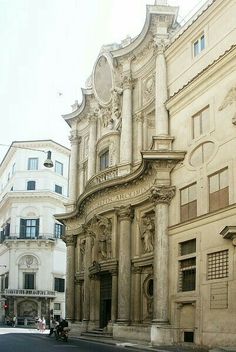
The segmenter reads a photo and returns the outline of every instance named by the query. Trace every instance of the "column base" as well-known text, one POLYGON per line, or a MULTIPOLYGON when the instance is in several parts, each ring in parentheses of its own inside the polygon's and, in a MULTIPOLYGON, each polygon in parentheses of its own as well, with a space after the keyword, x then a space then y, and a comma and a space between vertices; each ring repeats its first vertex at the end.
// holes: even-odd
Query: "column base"
POLYGON ((151 328, 151 343, 153 346, 157 345, 172 345, 174 342, 173 330, 171 325, 163 322, 164 323, 154 323, 153 321, 151 328))
POLYGON ((123 325, 130 325, 130 321, 125 319, 117 319, 116 322, 116 324, 123 325))
POLYGON ((153 136, 152 140, 152 144, 151 149, 154 150, 172 150, 172 143, 174 139, 174 138, 168 135, 160 135, 158 136, 153 136))
POLYGON ((82 321, 81 332, 87 332, 88 330, 88 328, 89 320, 83 319, 82 321))

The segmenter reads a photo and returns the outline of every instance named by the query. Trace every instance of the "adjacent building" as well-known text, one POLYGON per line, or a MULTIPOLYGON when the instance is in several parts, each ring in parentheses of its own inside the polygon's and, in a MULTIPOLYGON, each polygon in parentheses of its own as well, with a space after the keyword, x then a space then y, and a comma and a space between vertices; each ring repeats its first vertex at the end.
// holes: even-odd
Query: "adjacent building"
POLYGON ((183 27, 177 21, 178 7, 168 6, 167 1, 163 0, 147 6, 146 19, 141 33, 133 39, 128 38, 120 44, 103 46, 94 65, 93 71, 86 83, 81 104, 75 103, 72 112, 63 116, 71 128, 71 153, 69 202, 64 213, 55 217, 66 225, 67 265, 67 284, 66 315, 80 331, 90 331, 97 328, 104 328, 116 338, 122 338, 146 340, 154 345, 176 343, 195 343, 199 345, 236 345, 236 339, 236 275, 236 191, 236 157, 234 152, 236 143, 236 2, 232 0, 209 0, 183 27))
POLYGON ((1 301, 0 318, 3 323, 6 318, 17 316, 17 325, 25 325, 34 324, 36 318, 44 316, 47 320, 51 314, 58 318, 65 316, 65 281, 66 259, 66 247, 61 238, 63 234, 63 225, 53 218, 55 213, 62 212, 65 208, 64 204, 68 201, 68 173, 70 150, 63 146, 50 140, 38 140, 34 141, 18 141, 12 143, 0 166, 0 226, 1 230, 0 245, 0 297, 1 301), (50 159, 47 163, 50 168, 44 166, 45 159, 51 154, 53 165, 50 165, 50 159))

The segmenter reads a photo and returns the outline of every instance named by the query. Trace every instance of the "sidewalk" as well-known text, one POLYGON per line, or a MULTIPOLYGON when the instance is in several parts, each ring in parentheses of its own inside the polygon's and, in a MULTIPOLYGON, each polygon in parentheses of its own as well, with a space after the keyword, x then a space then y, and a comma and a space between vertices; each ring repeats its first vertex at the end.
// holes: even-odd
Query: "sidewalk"
MULTIPOLYGON (((168 346, 152 346, 148 343, 143 342, 143 343, 135 341, 126 342, 118 340, 115 340, 111 338, 97 337, 75 336, 72 335, 70 338, 73 339, 79 339, 93 342, 92 341, 100 343, 125 347, 128 347, 137 351, 144 351, 151 352, 149 351, 164 352, 207 352, 211 351, 205 348, 200 347, 196 346, 189 346, 191 345, 185 346, 174 345, 168 346)), ((212 351, 213 352, 223 352, 223 350, 218 350, 220 351, 212 351)))

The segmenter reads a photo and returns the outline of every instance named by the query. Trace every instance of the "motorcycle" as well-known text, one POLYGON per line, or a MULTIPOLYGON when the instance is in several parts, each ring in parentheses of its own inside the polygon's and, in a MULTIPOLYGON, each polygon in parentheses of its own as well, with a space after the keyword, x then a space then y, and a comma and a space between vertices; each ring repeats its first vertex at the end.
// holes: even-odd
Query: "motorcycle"
POLYGON ((55 329, 54 333, 56 338, 56 340, 60 340, 63 341, 68 342, 68 337, 70 329, 68 327, 64 327, 60 332, 58 329, 55 329))

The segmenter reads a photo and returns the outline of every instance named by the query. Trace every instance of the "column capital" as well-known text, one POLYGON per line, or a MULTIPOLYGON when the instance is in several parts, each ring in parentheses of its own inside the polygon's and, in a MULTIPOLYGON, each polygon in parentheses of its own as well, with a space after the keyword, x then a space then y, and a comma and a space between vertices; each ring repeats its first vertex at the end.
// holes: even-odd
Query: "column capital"
POLYGON ((78 132, 75 130, 71 130, 70 134, 69 139, 72 145, 73 144, 80 144, 81 142, 81 138, 82 137, 78 136, 78 132))
POLYGON ((150 190, 150 196, 149 198, 155 205, 163 203, 169 205, 172 199, 175 195, 175 188, 173 185, 172 187, 168 186, 152 186, 150 190))
POLYGON ((66 247, 72 246, 74 247, 76 243, 76 236, 72 235, 65 235, 67 236, 63 236, 62 238, 65 243, 66 243, 66 247))
POLYGON ((144 119, 144 115, 143 112, 139 112, 135 114, 134 117, 136 121, 142 123, 144 119))
POLYGON ((142 270, 142 268, 141 267, 133 266, 131 270, 132 270, 132 273, 137 274, 141 274, 142 270))
POLYGON ((117 214, 120 220, 130 220, 130 222, 133 218, 133 209, 131 205, 127 205, 129 206, 122 206, 118 208, 115 208, 117 214))
POLYGON ((154 47, 157 55, 164 55, 165 49, 168 43, 168 40, 164 39, 165 38, 160 38, 160 36, 156 35, 153 36, 154 47))
POLYGON ((124 72, 122 78, 122 84, 123 90, 128 89, 132 89, 133 85, 133 80, 131 74, 131 72, 124 72))
POLYGON ((98 112, 94 113, 89 113, 88 115, 88 119, 90 123, 96 123, 97 119, 98 112))

